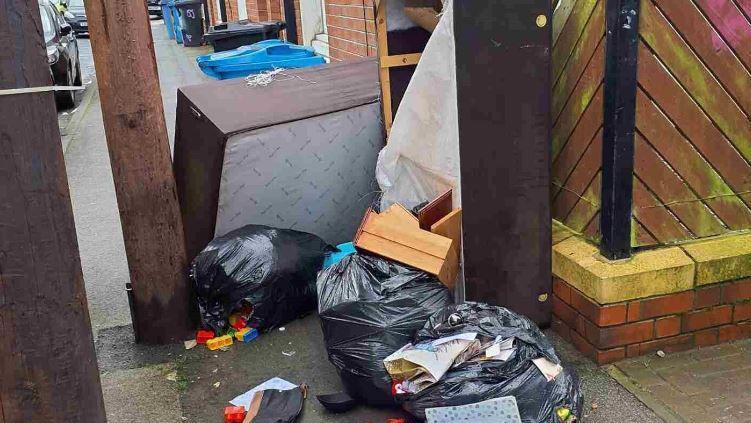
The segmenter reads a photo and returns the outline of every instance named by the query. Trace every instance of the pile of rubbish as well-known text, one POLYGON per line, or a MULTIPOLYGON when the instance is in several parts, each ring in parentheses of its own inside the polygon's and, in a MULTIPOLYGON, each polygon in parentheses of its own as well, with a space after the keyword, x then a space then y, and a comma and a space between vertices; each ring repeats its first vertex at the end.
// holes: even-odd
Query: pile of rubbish
POLYGON ((212 350, 233 345, 233 339, 243 342, 250 342, 260 334, 316 310, 316 279, 318 271, 322 269, 325 257, 337 250, 315 235, 287 229, 280 229, 259 225, 248 225, 213 240, 193 261, 190 274, 195 287, 203 330, 199 331, 196 338, 197 344, 205 344, 212 350))
MULTIPOLYGON (((411 212, 397 203, 380 213, 368 209, 353 242, 333 247, 315 235, 251 224, 214 240, 193 260, 191 276, 196 288, 203 327, 195 340, 213 350, 230 346, 234 340, 248 343, 264 332, 318 309, 327 355, 341 378, 346 393, 318 396, 320 402, 331 411, 344 412, 360 404, 384 407, 401 407, 421 421, 445 421, 440 415, 462 415, 465 406, 487 407, 521 422, 572 422, 581 416, 583 399, 578 375, 564 366, 547 338, 532 321, 505 308, 470 302, 454 304, 452 290, 457 278, 461 209, 452 209, 450 191, 411 212)), ((227 408, 225 421, 242 421, 253 406, 247 397, 227 408)), ((269 393, 264 400, 285 402, 287 397, 269 393)), ((298 386, 285 381, 287 390, 298 386)))

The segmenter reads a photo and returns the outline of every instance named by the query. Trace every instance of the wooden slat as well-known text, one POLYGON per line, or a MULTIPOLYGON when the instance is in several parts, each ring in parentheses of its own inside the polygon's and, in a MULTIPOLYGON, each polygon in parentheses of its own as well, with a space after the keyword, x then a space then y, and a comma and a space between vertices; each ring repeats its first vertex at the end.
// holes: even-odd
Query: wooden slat
POLYGON ((683 85, 690 94, 734 144, 747 160, 751 158, 751 122, 738 106, 711 74, 650 1, 645 1, 640 23, 640 32, 644 40, 659 56, 661 60, 683 85))
MULTIPOLYGON (((379 74, 381 89, 381 99, 384 121, 384 125, 387 135, 389 134, 393 121, 391 94, 390 72, 388 67, 379 67, 379 74)), ((376 25, 377 45, 378 49, 379 61, 384 57, 389 55, 387 36, 387 0, 382 0, 377 7, 376 25)))
POLYGON ((692 1, 679 2, 672 0, 655 0, 658 6, 683 36, 716 77, 724 86, 745 112, 747 117, 751 111, 751 75, 732 50, 713 28, 692 1))
POLYGON ((632 220, 633 242, 632 240, 633 246, 645 246, 654 245, 658 243, 657 239, 653 237, 643 225, 635 217, 632 220))
POLYGON ((428 254, 421 254, 413 248, 396 242, 390 241, 378 236, 369 233, 363 232, 357 240, 357 247, 367 251, 379 252, 383 256, 423 270, 434 275, 438 275, 443 268, 444 260, 428 254))
POLYGON ((565 180, 598 130, 603 125, 603 89, 599 88, 590 104, 566 143, 553 151, 553 180, 561 182, 565 180))
POLYGON ((659 105, 662 110, 689 139, 698 150, 718 171, 729 185, 737 192, 741 192, 751 190, 751 179, 747 175, 751 175, 751 166, 742 156, 674 78, 665 69, 651 52, 645 46, 641 46, 639 57, 639 83, 659 105))
POLYGON ((555 44, 576 3, 576 0, 561 0, 558 2, 553 1, 553 8, 554 12, 553 17, 552 30, 553 44, 555 44))
POLYGON ((567 62, 559 79, 554 83, 553 94, 552 116, 556 119, 560 113, 570 96, 580 77, 591 60, 595 60, 604 61, 604 52, 605 48, 604 35, 604 14, 602 10, 602 2, 600 2, 593 14, 593 17, 586 29, 580 41, 576 46, 569 61, 567 62))
MULTIPOLYGON (((751 69, 751 24, 735 4, 732 0, 695 0, 698 5, 728 43, 733 48, 747 68, 751 69)), ((748 8, 747 2, 745 7, 748 8)))
POLYGON ((579 200, 564 221, 565 225, 578 232, 582 232, 599 210, 599 201, 601 189, 601 174, 599 171, 586 190, 583 196, 579 200))
POLYGON ((677 219, 668 209, 661 205, 661 203, 644 185, 635 175, 633 186, 634 217, 638 219, 656 238, 661 243, 666 243, 689 239, 694 237, 677 219))
POLYGON ((667 118, 647 96, 640 88, 637 93, 637 127, 640 131, 660 153, 663 157, 678 174, 697 194, 701 198, 724 196, 705 202, 720 218, 724 223, 732 229, 742 229, 751 227, 751 212, 733 192, 718 173, 704 159, 693 147, 685 137, 671 124, 667 118))
POLYGON ((568 139, 572 132, 575 128, 580 118, 589 105, 595 94, 602 84, 604 72, 604 60, 592 60, 585 71, 571 95, 570 99, 554 124, 552 134, 552 151, 555 156, 568 139))
POLYGON ((584 29, 597 2, 602 0, 578 0, 576 6, 570 15, 564 26, 562 31, 553 48, 551 61, 553 72, 553 80, 557 80, 559 76, 560 71, 568 59, 576 43, 579 39, 584 29))
MULTIPOLYGON (((580 167, 597 168, 598 170, 601 166, 602 159, 601 155, 602 151, 602 142, 603 130, 601 126, 595 134, 587 140, 582 140, 580 150, 577 146, 578 153, 575 158, 573 154, 570 161, 562 162, 564 161, 557 162, 553 169, 554 175, 553 179, 552 198, 557 198, 562 186, 569 184, 575 185, 577 178, 577 173, 581 172, 580 167), (591 148, 596 148, 595 153, 587 150, 591 148)), ((567 159, 565 156, 561 159, 567 159)), ((593 171, 590 176, 594 174, 593 171)))
POLYGON ((647 186, 664 204, 678 202, 667 206, 693 233, 701 237, 716 235, 725 231, 724 227, 710 211, 696 196, 674 171, 667 166, 657 153, 638 133, 635 137, 635 150, 634 171, 647 186))
POLYGON ((418 63, 421 57, 421 53, 413 53, 409 54, 393 55, 380 57, 380 68, 388 68, 406 66, 414 65, 418 63))
POLYGON ((601 237, 600 228, 600 212, 598 211, 590 221, 585 229, 584 228, 583 234, 586 238, 593 241, 598 242, 601 237))
MULTIPOLYGON (((579 200, 578 196, 582 196, 594 177, 601 167, 602 159, 602 136, 594 138, 577 165, 564 185, 565 188, 558 191, 558 195, 553 200, 553 217, 559 219, 564 219, 579 200)), ((599 192, 596 198, 599 198, 599 192)))
POLYGON ((744 12, 746 16, 746 17, 751 23, 751 0, 737 0, 739 5, 744 12))

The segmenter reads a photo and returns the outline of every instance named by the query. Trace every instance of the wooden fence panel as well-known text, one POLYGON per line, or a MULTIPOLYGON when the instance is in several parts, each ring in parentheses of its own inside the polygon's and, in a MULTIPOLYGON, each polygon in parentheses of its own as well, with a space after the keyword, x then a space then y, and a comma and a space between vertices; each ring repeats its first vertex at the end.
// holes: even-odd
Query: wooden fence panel
POLYGON ((633 242, 636 247, 677 242, 751 228, 751 45, 751 21, 744 8, 750 1, 687 0, 681 3, 670 0, 642 0, 640 27, 639 82, 637 105, 635 162, 634 213, 635 219, 633 242))
POLYGON ((605 50, 605 21, 604 5, 606 0, 561 0, 555 9, 553 20, 552 85, 552 184, 551 197, 554 218, 595 241, 599 238, 599 220, 602 150, 603 98, 602 86, 604 74, 605 50))

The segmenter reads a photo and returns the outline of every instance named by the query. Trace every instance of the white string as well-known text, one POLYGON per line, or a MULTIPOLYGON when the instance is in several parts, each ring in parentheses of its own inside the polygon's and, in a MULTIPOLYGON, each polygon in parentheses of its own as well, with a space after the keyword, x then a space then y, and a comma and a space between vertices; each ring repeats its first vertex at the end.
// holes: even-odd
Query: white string
POLYGON ((291 79, 299 79, 302 81, 312 84, 316 84, 317 82, 303 78, 298 75, 290 75, 284 72, 287 69, 281 68, 276 68, 269 71, 265 71, 258 74, 250 75, 245 78, 247 85, 253 87, 266 86, 275 81, 285 81, 291 79), (284 79, 278 79, 277 75, 288 77, 284 79))
POLYGON ((0 90, 0 96, 9 95, 16 95, 20 94, 33 93, 53 91, 74 91, 85 90, 86 87, 80 86, 44 86, 42 87, 33 87, 10 89, 6 89, 0 90))

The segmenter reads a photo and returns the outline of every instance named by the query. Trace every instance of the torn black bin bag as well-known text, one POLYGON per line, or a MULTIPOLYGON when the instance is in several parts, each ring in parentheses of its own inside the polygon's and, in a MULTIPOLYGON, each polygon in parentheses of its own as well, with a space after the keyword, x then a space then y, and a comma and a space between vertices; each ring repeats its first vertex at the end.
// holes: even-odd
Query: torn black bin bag
POLYGON ((228 315, 248 302, 254 309, 248 322, 250 326, 263 330, 284 324, 314 310, 316 306, 316 274, 322 267, 325 254, 336 250, 314 234, 259 225, 248 225, 215 239, 194 259, 191 269, 191 277, 194 282, 203 326, 220 333, 226 328, 228 315))
POLYGON ((278 391, 280 390, 265 390, 256 393, 252 399, 248 412, 244 421, 252 423, 294 423, 302 411, 307 388, 296 387, 290 390, 278 391))
POLYGON ((549 340, 532 321, 505 308, 478 303, 469 302, 448 307, 432 316, 415 337, 415 343, 433 340, 461 333, 476 332, 480 338, 493 339, 499 336, 503 339, 514 337, 516 350, 507 361, 493 360, 469 361, 450 369, 438 382, 416 394, 406 397, 403 407, 417 418, 425 420, 425 410, 429 408, 464 405, 505 396, 515 396, 523 423, 557 422, 556 411, 561 408, 568 408, 575 417, 581 418, 583 402, 580 381, 574 370, 565 367, 550 383, 531 360, 543 356, 557 365, 561 362, 549 340))
POLYGON ((347 257, 320 273, 318 279, 319 313, 329 359, 336 368, 348 393, 364 403, 380 406, 397 406, 392 393, 391 379, 382 363, 385 358, 409 342, 418 330, 423 327, 429 316, 453 302, 447 288, 434 277, 424 272, 382 258, 358 253, 347 257))

